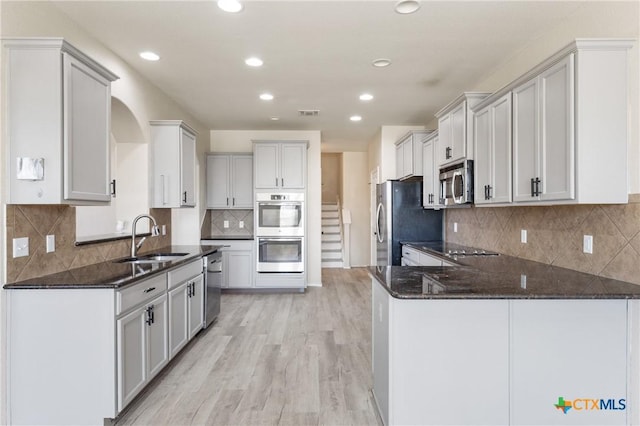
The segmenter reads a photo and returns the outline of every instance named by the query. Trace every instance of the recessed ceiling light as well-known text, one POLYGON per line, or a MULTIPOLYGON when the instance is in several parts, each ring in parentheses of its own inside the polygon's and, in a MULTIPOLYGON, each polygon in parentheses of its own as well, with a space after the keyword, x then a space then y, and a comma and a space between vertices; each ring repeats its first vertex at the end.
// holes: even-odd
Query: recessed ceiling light
POLYGON ((419 2, 414 0, 403 0, 396 3, 395 7, 395 11, 400 14, 410 14, 416 12, 420 7, 419 2))
POLYGON ((373 99, 374 98, 373 95, 372 95, 368 93, 364 93, 359 96, 359 99, 363 101, 369 101, 373 99))
POLYGON ((372 62, 372 65, 376 67, 385 67, 390 65, 391 63, 392 62, 388 59, 384 58, 379 58, 381 59, 377 59, 372 62))
POLYGON ((157 61, 161 58, 156 53, 149 51, 144 51, 139 54, 140 57, 148 61, 157 61))
POLYGON ((270 117, 270 120, 273 121, 277 121, 281 118, 277 117, 270 117))
POLYGON ((263 65, 263 61, 259 58, 255 57, 250 57, 245 60, 245 64, 252 67, 259 67, 263 65))
POLYGON ((268 93, 263 93, 259 96, 261 100, 269 101, 274 99, 274 96, 272 94, 268 93))
POLYGON ((354 115, 350 117, 350 120, 356 122, 361 121, 362 119, 362 117, 358 115, 354 115))
POLYGON ((218 7, 224 11, 227 12, 231 13, 235 13, 240 12, 243 8, 242 4, 237 0, 218 0, 217 3, 218 7))

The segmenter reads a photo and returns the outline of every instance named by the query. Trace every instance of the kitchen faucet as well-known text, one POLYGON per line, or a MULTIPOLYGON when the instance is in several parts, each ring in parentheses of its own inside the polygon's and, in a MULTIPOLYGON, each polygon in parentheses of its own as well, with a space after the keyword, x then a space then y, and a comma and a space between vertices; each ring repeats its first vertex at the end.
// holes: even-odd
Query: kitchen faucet
POLYGON ((141 214, 134 219, 132 223, 132 232, 131 253, 131 257, 135 258, 138 251, 147 237, 143 237, 136 246, 135 240, 136 236, 136 227, 138 220, 145 217, 149 219, 153 224, 151 227, 151 235, 156 236, 160 235, 159 229, 157 225, 156 221, 152 216, 145 214, 141 214))

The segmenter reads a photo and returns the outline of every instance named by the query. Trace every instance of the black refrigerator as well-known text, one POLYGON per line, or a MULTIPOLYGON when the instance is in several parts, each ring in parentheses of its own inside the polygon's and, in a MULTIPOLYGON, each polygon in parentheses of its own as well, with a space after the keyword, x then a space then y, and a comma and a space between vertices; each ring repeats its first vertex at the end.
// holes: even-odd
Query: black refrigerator
POLYGON ((426 210, 422 208, 422 181, 403 182, 390 180, 377 185, 376 192, 377 203, 376 218, 377 266, 400 265, 402 256, 400 242, 442 241, 443 232, 443 210, 426 210))

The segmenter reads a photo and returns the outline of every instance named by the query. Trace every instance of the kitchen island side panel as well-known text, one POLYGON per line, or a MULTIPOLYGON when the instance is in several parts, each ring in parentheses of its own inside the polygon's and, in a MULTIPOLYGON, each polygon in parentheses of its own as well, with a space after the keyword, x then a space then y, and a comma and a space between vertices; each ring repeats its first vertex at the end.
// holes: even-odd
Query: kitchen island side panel
POLYGON ((113 418, 116 414, 115 314, 114 289, 91 289, 37 290, 7 290, 8 323, 8 419, 10 424, 66 425, 73 424, 102 424, 104 418, 113 418))

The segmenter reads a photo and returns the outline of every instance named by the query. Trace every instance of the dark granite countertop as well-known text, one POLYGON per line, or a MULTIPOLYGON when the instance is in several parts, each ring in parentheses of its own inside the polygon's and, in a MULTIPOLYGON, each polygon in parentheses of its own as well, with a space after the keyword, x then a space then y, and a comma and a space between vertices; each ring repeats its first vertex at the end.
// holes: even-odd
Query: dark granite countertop
POLYGON ((253 235, 210 235, 212 236, 201 237, 201 240, 252 240, 254 239, 253 235))
POLYGON ((171 268, 184 264, 217 251, 220 246, 208 245, 175 245, 152 250, 152 253, 190 253, 178 260, 156 263, 135 264, 127 263, 116 263, 116 259, 45 276, 4 285, 4 289, 61 289, 120 288, 164 272, 171 268))
POLYGON ((369 272, 393 297, 403 299, 434 299, 438 298, 451 299, 578 299, 633 299, 640 298, 640 285, 620 281, 505 255, 493 256, 447 256, 448 249, 472 252, 474 248, 439 242, 407 243, 411 247, 456 263, 459 266, 441 267, 422 267, 404 266, 370 267, 369 272))

